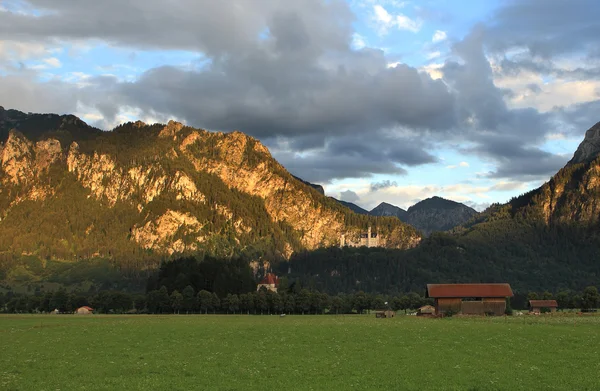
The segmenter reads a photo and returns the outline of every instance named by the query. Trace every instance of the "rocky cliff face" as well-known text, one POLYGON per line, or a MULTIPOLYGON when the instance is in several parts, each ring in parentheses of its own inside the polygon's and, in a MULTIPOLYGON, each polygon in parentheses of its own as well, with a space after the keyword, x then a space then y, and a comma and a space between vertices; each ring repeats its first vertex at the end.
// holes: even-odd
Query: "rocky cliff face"
POLYGON ((586 132, 584 139, 580 144, 569 164, 573 164, 584 163, 589 162, 595 159, 600 153, 600 122, 598 122, 586 132))
POLYGON ((158 256, 205 250, 217 247, 231 254, 236 251, 274 251, 286 259, 295 250, 338 245, 341 235, 355 235, 370 226, 379 227, 379 232, 390 247, 407 248, 418 244, 420 235, 410 227, 391 219, 368 217, 359 218, 287 172, 260 142, 240 132, 214 133, 188 127, 172 121, 165 125, 147 125, 141 122, 125 124, 110 132, 98 132, 73 116, 31 115, 4 109, 0 114, 0 231, 6 240, 0 240, 0 252, 37 254, 59 258, 65 253, 74 258, 90 256, 112 256, 123 252, 123 247, 133 254, 142 249, 158 256), (46 239, 37 242, 25 239, 31 229, 46 239), (36 218, 42 221, 55 219, 56 231, 35 222, 36 218), (17 218, 29 215, 28 223, 17 223, 17 218), (59 218, 54 217, 60 208, 65 209, 59 218), (57 204, 52 211, 47 209, 51 203, 57 204))

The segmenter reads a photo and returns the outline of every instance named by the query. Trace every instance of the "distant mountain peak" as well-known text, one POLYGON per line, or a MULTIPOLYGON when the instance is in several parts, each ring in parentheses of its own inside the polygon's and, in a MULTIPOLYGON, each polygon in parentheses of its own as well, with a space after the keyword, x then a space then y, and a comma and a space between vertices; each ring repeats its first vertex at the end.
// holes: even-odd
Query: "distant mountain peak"
POLYGON ((403 222, 407 212, 403 209, 394 205, 385 202, 381 202, 378 206, 372 209, 369 214, 376 216, 395 216, 399 218, 403 222))
POLYGON ((410 207, 407 212, 409 212, 421 209, 453 209, 463 207, 473 209, 461 203, 443 198, 438 196, 434 196, 423 200, 410 207))
POLYGON ((593 126, 587 130, 583 141, 579 145, 573 157, 568 164, 575 164, 589 162, 593 160, 600 155, 600 121, 593 126))

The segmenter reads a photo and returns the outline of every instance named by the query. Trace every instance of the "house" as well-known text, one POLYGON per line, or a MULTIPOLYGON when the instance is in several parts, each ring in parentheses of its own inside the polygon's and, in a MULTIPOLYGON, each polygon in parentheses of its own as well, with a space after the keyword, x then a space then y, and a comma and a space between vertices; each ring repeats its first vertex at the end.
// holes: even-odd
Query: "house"
POLYGON ((529 304, 530 310, 531 313, 538 314, 542 313, 542 309, 547 309, 551 312, 555 312, 558 306, 557 301, 555 300, 529 300, 529 304))
POLYGON ((257 291, 258 291, 263 287, 264 287, 268 290, 273 292, 277 292, 278 287, 280 283, 280 281, 279 277, 272 273, 267 273, 263 279, 261 280, 257 286, 257 291))
POLYGON ((76 314, 85 315, 89 314, 93 314, 93 309, 90 307, 86 306, 82 306, 75 311, 76 314))
POLYGON ((420 307, 417 312, 417 316, 434 316, 436 311, 434 306, 429 305, 425 305, 425 306, 420 307))
POLYGON ((385 310, 387 311, 377 311, 376 314, 376 318, 393 318, 395 315, 395 311, 389 310, 385 310))
POLYGON ((428 284, 426 297, 433 298, 435 310, 436 314, 457 313, 468 315, 504 315, 506 308, 506 299, 513 296, 512 290, 509 284, 504 283, 496 284, 478 284, 428 284))

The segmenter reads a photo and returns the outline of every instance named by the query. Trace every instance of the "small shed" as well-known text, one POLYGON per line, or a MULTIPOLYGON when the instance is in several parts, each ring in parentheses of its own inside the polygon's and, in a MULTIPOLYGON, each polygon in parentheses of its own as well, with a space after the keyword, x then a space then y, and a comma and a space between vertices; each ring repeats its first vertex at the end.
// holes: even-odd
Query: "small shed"
POLYGON ((391 318, 395 317, 395 311, 389 310, 385 310, 387 311, 377 311, 376 314, 376 318, 391 318))
POLYGON ((547 309, 551 312, 555 312, 558 306, 557 301, 555 300, 529 300, 529 302, 530 312, 533 313, 538 314, 542 313, 542 309, 547 309))
POLYGON ((80 315, 84 315, 93 314, 93 309, 90 307, 86 306, 82 306, 77 309, 75 313, 80 315))
POLYGON ((430 305, 427 305, 420 307, 417 312, 417 316, 434 316, 435 314, 435 307, 430 305))

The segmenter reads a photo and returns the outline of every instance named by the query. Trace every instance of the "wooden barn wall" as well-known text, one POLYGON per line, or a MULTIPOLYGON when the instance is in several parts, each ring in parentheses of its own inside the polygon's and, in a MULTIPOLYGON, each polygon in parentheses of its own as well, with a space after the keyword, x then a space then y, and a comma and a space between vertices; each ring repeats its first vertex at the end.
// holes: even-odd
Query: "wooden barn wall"
POLYGON ((462 314, 473 315, 483 315, 485 312, 484 307, 484 303, 481 301, 463 301, 461 304, 461 312, 462 314))
POLYGON ((455 312, 459 312, 461 308, 461 299, 459 298, 438 298, 440 299, 436 299, 436 307, 438 312, 444 312, 450 310, 454 311, 455 312))
POLYGON ((488 302, 484 302, 484 312, 490 313, 490 312, 495 314, 499 316, 504 314, 506 309, 506 301, 493 301, 488 302))

